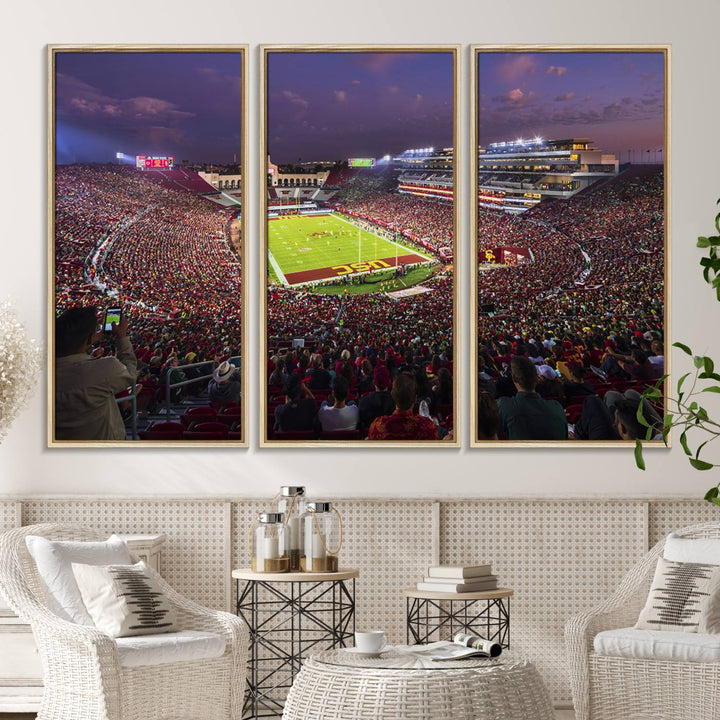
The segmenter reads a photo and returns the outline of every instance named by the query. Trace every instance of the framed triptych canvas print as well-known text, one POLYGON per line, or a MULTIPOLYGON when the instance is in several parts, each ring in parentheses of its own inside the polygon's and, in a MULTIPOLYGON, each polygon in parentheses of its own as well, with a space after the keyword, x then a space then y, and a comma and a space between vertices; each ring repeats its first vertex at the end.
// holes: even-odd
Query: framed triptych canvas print
MULTIPOLYGON (((610 446, 647 435, 638 418, 639 395, 667 372, 668 327, 669 47, 474 46, 471 50, 472 119, 471 138, 472 159, 471 218, 472 247, 471 328, 471 446, 505 445, 610 446)), ((645 401, 640 413, 649 424, 662 430, 663 406, 645 401)))
POLYGON ((55 46, 49 48, 49 328, 48 438, 50 446, 221 444, 247 445, 246 254, 247 48, 243 46, 55 46))
POLYGON ((262 289, 260 380, 260 446, 405 446, 432 447, 457 445, 458 393, 456 241, 458 46, 410 46, 384 47, 266 46, 261 49, 261 167, 262 289))

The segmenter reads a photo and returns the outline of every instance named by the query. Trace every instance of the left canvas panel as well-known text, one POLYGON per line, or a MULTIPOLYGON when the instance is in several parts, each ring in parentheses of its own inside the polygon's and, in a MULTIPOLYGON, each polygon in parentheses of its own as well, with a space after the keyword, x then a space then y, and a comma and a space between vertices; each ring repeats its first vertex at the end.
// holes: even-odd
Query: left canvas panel
POLYGON ((246 65, 246 46, 50 46, 49 51, 49 181, 48 334, 49 338, 48 441, 49 446, 247 445, 245 253, 246 65))

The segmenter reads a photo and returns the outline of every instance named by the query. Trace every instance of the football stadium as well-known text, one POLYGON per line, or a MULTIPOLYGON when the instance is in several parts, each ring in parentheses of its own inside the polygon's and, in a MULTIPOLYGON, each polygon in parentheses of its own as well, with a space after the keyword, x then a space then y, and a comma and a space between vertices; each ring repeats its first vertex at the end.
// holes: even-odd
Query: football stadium
POLYGON ((267 440, 319 441, 383 440, 372 431, 373 421, 396 410, 391 390, 398 374, 412 375, 415 395, 409 412, 427 422, 424 435, 406 438, 438 440, 449 435, 453 426, 453 236, 454 232, 452 148, 437 151, 430 147, 406 150, 384 158, 352 158, 312 172, 289 171, 269 163, 267 202, 268 359, 267 440), (351 407, 348 422, 332 428, 322 415, 329 401, 329 407, 351 407), (304 417, 283 417, 287 407, 308 408, 304 417), (300 397, 291 397, 292 375, 298 375, 300 397))

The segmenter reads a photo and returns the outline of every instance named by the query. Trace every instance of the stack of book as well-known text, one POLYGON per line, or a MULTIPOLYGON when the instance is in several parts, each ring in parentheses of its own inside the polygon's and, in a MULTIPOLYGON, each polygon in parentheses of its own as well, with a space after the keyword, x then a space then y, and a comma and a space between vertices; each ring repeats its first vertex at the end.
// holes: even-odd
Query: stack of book
POLYGON ((497 588, 497 577, 491 574, 491 564, 464 566, 431 566, 422 582, 417 582, 417 590, 424 591, 455 593, 489 591, 497 588))

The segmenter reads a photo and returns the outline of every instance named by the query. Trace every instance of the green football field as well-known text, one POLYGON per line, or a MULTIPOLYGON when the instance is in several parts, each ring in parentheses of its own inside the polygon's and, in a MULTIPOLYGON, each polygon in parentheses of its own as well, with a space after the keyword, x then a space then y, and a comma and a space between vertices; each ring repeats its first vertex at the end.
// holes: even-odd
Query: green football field
POLYGON ((431 257, 399 243, 387 240, 357 227, 338 216, 329 214, 317 216, 284 216, 268 220, 268 281, 275 284, 294 285, 334 278, 339 276, 378 271, 394 267, 397 259, 398 264, 408 264, 432 260, 431 257))

